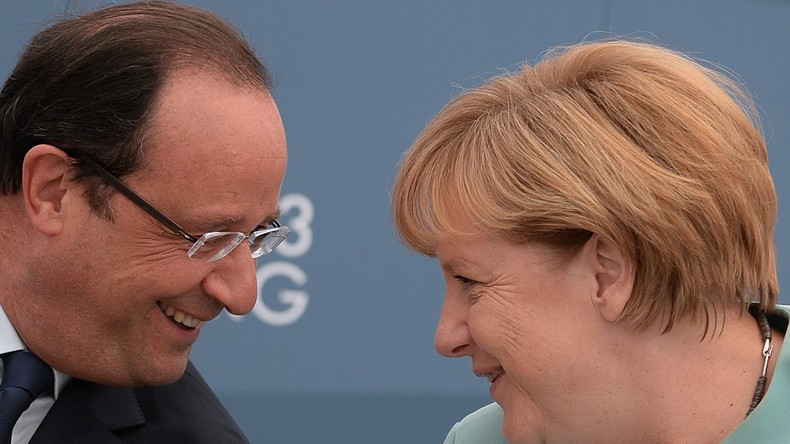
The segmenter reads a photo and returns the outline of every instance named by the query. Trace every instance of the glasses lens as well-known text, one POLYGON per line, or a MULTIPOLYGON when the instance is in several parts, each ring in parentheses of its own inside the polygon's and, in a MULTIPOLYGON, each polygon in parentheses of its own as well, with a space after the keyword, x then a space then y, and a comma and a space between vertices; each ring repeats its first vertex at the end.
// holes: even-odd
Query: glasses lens
POLYGON ((224 257, 232 251, 245 238, 244 234, 235 232, 210 232, 203 235, 192 247, 188 253, 189 257, 196 260, 215 261, 224 257))
POLYGON ((279 227, 263 230, 253 233, 250 238, 252 254, 253 258, 257 258, 270 253, 285 240, 289 232, 289 228, 285 226, 279 226, 279 227))

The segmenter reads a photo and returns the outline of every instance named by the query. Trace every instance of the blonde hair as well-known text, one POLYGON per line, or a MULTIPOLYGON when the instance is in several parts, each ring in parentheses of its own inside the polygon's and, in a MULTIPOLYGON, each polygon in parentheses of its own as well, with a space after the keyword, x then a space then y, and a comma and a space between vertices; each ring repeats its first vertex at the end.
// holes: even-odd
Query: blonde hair
POLYGON ((437 240, 465 235, 457 213, 459 207, 476 228, 516 242, 537 241, 575 252, 593 232, 614 241, 634 264, 636 280, 633 293, 621 320, 643 330, 665 315, 665 332, 680 318, 703 316, 709 321, 719 307, 758 300, 765 312, 774 307, 778 292, 773 234, 777 216, 775 189, 767 166, 767 154, 753 101, 734 80, 681 54, 651 43, 616 40, 583 43, 551 52, 540 63, 494 79, 453 99, 427 126, 404 156, 394 187, 392 201, 395 226, 406 245, 431 257, 437 240))

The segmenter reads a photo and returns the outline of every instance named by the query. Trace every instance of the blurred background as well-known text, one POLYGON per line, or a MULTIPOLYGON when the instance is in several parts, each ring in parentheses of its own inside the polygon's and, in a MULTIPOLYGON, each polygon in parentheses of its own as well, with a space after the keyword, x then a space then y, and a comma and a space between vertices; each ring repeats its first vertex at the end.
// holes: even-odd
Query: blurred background
MULTIPOLYGON (((259 301, 253 313, 242 318, 223 315, 204 329, 192 355, 197 366, 254 443, 440 443, 454 422, 488 402, 488 382, 472 376, 469 360, 448 360, 437 355, 433 347, 433 333, 443 297, 443 283, 436 263, 402 248, 389 220, 389 193, 401 154, 434 114, 459 92, 525 62, 535 63, 548 48, 616 35, 646 38, 735 71, 760 106, 780 203, 777 243, 781 286, 787 289, 790 240, 790 150, 790 90, 786 84, 790 70, 790 2, 779 0, 567 0, 539 1, 403 0, 395 2, 352 0, 319 1, 311 0, 191 0, 185 2, 213 10, 240 28, 272 71, 277 85, 274 93, 286 126, 290 158, 282 196, 283 221, 296 232, 287 243, 259 264, 259 301)), ((6 79, 26 41, 54 17, 111 3, 93 0, 7 0, 0 11, 0 78, 6 79)))

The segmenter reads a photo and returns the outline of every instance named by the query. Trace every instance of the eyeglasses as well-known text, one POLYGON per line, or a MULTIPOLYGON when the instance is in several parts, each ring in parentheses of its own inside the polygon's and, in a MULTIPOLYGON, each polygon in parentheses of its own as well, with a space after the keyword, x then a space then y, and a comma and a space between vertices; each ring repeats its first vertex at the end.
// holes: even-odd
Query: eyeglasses
POLYGON ((76 156, 82 161, 103 177, 110 185, 174 233, 193 243, 187 253, 188 257, 195 260, 214 261, 221 259, 231 252, 246 239, 249 244, 253 258, 258 258, 271 252, 284 241, 290 231, 287 226, 282 226, 275 220, 271 222, 269 228, 257 229, 248 235, 241 232, 208 232, 199 237, 192 235, 146 200, 135 192, 125 183, 87 156, 76 156))

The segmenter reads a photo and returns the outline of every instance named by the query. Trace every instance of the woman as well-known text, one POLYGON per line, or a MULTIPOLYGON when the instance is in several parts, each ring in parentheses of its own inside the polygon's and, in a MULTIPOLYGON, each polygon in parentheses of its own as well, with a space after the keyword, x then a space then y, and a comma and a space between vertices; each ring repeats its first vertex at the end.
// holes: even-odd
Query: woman
POLYGON ((495 79, 454 99, 433 119, 405 156, 392 193, 395 224, 407 246, 438 260, 446 281, 446 295, 436 334, 436 350, 448 357, 471 356, 473 373, 491 381, 490 394, 497 404, 470 415, 452 430, 446 442, 500 442, 503 436, 511 443, 766 442, 790 440, 790 422, 784 419, 790 403, 790 358, 780 351, 790 311, 777 305, 777 285, 773 236, 777 213, 775 192, 752 102, 732 80, 684 56, 653 44, 624 41, 588 42, 551 53, 541 63, 495 79))

